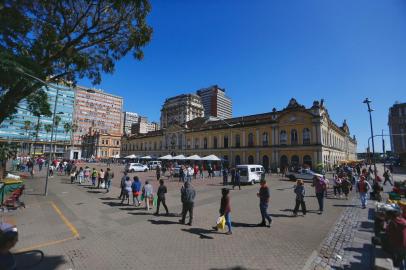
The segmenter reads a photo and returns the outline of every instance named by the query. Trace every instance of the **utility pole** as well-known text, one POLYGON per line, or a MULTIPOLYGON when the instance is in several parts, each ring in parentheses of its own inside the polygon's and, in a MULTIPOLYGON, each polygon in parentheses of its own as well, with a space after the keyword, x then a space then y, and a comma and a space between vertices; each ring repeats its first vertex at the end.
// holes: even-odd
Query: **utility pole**
POLYGON ((384 138, 383 129, 382 130, 382 152, 383 150, 382 154, 383 152, 382 156, 384 163, 384 173, 386 170, 386 157, 385 146, 385 142, 384 138))
POLYGON ((377 171, 376 167, 375 154, 374 137, 373 129, 372 116, 371 111, 372 113, 373 109, 371 109, 370 104, 372 101, 367 98, 363 101, 363 103, 367 104, 369 114, 370 124, 370 129, 372 141, 372 152, 373 156, 372 157, 372 161, 374 165, 374 170, 375 180, 376 178, 377 171))

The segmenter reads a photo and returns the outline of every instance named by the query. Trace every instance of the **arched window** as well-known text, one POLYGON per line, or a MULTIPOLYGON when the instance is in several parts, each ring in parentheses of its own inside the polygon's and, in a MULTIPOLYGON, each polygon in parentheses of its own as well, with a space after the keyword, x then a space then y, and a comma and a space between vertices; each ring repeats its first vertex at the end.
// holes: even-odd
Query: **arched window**
POLYGON ((292 129, 291 132, 291 144, 297 144, 298 142, 298 137, 296 129, 292 129))
POLYGON ((269 143, 269 136, 267 132, 264 132, 262 135, 262 140, 263 146, 267 146, 269 143))
POLYGON ((235 165, 240 165, 241 163, 241 159, 239 155, 236 155, 235 158, 235 165))
POLYGON ((303 165, 308 166, 310 168, 312 168, 312 160, 311 156, 307 155, 306 154, 303 158, 303 165))
POLYGON ((303 131, 303 144, 310 144, 310 130, 308 128, 304 128, 303 131))
POLYGON ((228 137, 229 136, 225 135, 223 141, 224 148, 228 148, 228 137))
POLYGON ((248 147, 253 147, 254 145, 254 137, 253 133, 249 133, 248 136, 248 147))
POLYGON ((254 158, 251 154, 249 157, 248 155, 248 164, 254 164, 254 158))
POLYGON ((194 147, 196 149, 198 149, 200 144, 200 142, 199 138, 195 138, 194 147))
POLYGON ((281 130, 280 133, 280 144, 287 144, 287 134, 285 130, 281 130))
POLYGON ((291 165, 296 167, 298 166, 300 161, 299 160, 299 156, 295 155, 294 154, 291 158, 291 165))
POLYGON ((283 169, 287 167, 288 167, 289 164, 288 159, 286 155, 282 155, 280 159, 280 165, 281 169, 283 169))
POLYGON ((235 136, 235 147, 238 148, 240 147, 240 136, 241 135, 237 134, 235 136))
POLYGON ((216 149, 217 149, 218 145, 218 141, 217 136, 214 136, 213 139, 213 148, 216 149))
POLYGON ((207 149, 208 145, 207 147, 208 142, 206 136, 204 139, 203 145, 204 149, 207 149))
POLYGON ((262 159, 262 164, 265 170, 265 172, 268 172, 269 170, 269 157, 266 155, 264 155, 262 159))

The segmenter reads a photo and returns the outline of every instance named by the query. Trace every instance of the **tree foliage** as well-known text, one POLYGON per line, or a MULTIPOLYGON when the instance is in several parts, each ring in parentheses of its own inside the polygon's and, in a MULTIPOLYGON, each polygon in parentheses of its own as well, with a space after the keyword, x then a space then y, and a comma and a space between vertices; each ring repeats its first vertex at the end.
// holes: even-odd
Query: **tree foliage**
POLYGON ((71 0, 64 1, 50 0, 2 0, 0 6, 0 123, 14 112, 19 101, 30 96, 41 87, 41 83, 26 75, 30 74, 50 83, 67 82, 75 83, 77 79, 87 77, 95 84, 100 83, 102 72, 113 73, 115 62, 130 52, 138 61, 143 58, 142 48, 149 42, 152 34, 152 28, 147 24, 146 20, 151 8, 148 0, 71 0))

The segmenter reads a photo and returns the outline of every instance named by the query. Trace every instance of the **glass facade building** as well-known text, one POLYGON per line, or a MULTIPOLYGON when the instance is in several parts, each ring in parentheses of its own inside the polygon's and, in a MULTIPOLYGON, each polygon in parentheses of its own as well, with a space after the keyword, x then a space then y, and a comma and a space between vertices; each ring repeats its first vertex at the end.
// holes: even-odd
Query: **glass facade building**
MULTIPOLYGON (((60 85, 50 85, 52 86, 42 88, 47 93, 52 113, 54 112, 54 109, 57 92, 58 92, 58 97, 56 107, 56 113, 61 119, 58 126, 54 128, 54 135, 53 140, 58 144, 68 144, 71 140, 71 133, 65 131, 64 126, 66 122, 72 125, 72 122, 74 110, 74 103, 75 93, 71 87, 60 85)), ((29 141, 33 143, 36 139, 36 132, 35 127, 37 124, 38 118, 36 117, 29 111, 27 102, 24 100, 19 103, 16 113, 13 116, 6 119, 0 126, 0 140, 5 141, 29 141)), ((43 144, 50 141, 51 137, 51 131, 45 127, 48 125, 52 126, 53 115, 49 117, 41 116, 39 121, 40 125, 37 142, 43 144)))

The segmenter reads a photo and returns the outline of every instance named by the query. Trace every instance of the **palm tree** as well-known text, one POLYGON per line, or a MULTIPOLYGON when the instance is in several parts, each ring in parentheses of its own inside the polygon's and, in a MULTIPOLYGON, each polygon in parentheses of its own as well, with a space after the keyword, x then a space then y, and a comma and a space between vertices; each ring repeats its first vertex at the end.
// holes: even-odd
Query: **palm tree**
POLYGON ((51 132, 52 128, 52 125, 51 124, 47 124, 45 125, 44 126, 44 130, 45 130, 47 134, 51 132))
POLYGON ((40 121, 40 117, 38 117, 37 120, 37 124, 34 125, 35 135, 34 151, 34 156, 36 152, 36 145, 38 140, 39 132, 41 129, 42 125, 40 121))
POLYGON ((66 139, 66 138, 68 134, 71 130, 72 129, 72 125, 70 123, 66 122, 63 127, 64 127, 65 135, 65 141, 66 139))
POLYGON ((7 143, 3 142, 5 143, 0 143, 0 180, 4 178, 6 175, 6 166, 7 160, 17 155, 17 144, 15 143, 7 143))

